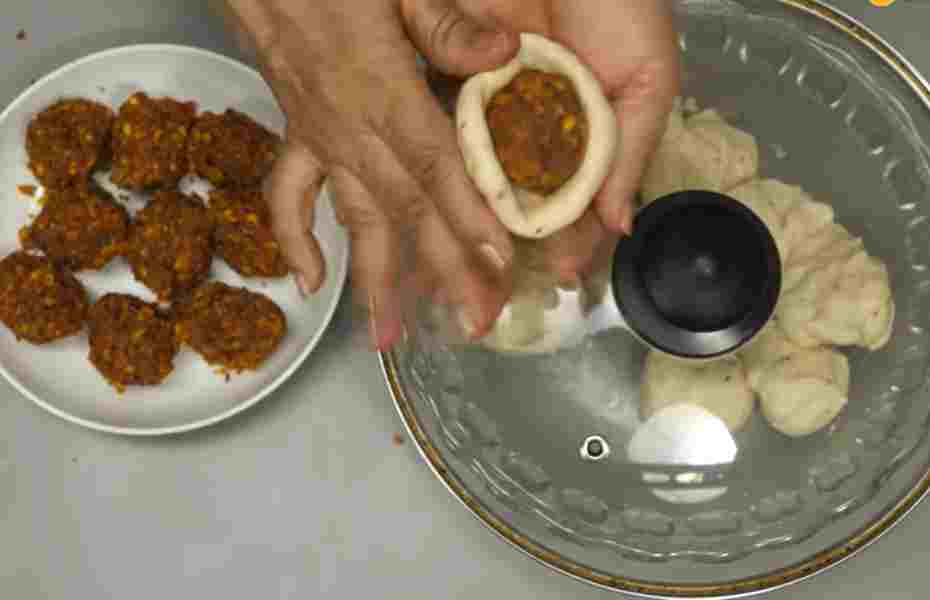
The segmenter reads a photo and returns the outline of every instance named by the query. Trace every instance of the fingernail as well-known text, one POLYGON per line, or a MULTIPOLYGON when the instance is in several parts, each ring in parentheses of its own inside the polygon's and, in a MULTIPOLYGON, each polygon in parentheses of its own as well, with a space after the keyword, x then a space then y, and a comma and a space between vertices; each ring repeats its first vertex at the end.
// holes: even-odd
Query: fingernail
POLYGON ((472 320, 464 307, 461 307, 457 310, 456 315, 457 319, 462 332, 467 339, 472 339, 475 335, 476 329, 472 320))
POLYGON ((632 225, 630 216, 621 213, 615 216, 608 221, 604 221, 608 230, 613 232, 623 237, 627 237, 631 235, 632 231, 632 225))
POLYGON ((301 296, 305 298, 313 293, 310 288, 304 275, 299 273, 295 274, 295 281, 299 292, 301 296))
POLYGON ((633 231, 633 219, 631 215, 627 215, 622 222, 621 228, 624 235, 628 237, 632 235, 633 231))
POLYGON ((502 271, 506 269, 507 263, 502 254, 490 243, 486 243, 480 247, 480 251, 491 264, 495 268, 502 271))

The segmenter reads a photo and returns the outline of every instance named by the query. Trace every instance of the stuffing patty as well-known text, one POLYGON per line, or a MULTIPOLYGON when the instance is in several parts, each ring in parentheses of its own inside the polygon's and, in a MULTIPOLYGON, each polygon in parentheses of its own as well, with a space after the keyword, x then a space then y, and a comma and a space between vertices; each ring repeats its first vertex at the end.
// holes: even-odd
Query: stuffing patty
POLYGON ((519 73, 514 79, 491 98, 486 113, 486 117, 496 153, 507 176, 514 183, 529 190, 545 195, 554 192, 576 173, 583 160, 587 144, 588 126, 581 102, 571 81, 562 75, 528 69, 519 73))
POLYGON ((111 176, 113 183, 126 188, 138 190, 173 186, 190 171, 186 145, 196 113, 196 104, 192 102, 183 102, 170 98, 151 98, 143 92, 138 92, 129 97, 122 105, 114 122, 112 135, 113 165, 111 176))
POLYGON ((26 134, 26 147, 29 168, 44 187, 55 189, 61 189, 86 180, 95 167, 105 162, 109 155, 110 132, 114 118, 113 110, 89 99, 67 98, 58 101, 37 114, 28 124, 26 134))
POLYGON ((62 190, 48 190, 44 198, 45 202, 40 213, 31 224, 21 229, 19 235, 22 248, 40 250, 53 260, 73 271, 100 269, 112 259, 125 253, 129 220, 128 212, 104 193, 91 190, 84 186, 78 186, 62 190))
POLYGON ((210 209, 215 224, 214 237, 217 254, 238 273, 245 277, 263 277, 274 278, 286 276, 290 271, 271 229, 269 211, 261 192, 255 188, 251 190, 216 190, 210 193, 210 209))
POLYGON ((193 126, 188 144, 188 153, 193 171, 219 187, 233 186, 246 187, 259 184, 270 170, 275 159, 280 139, 248 116, 233 109, 228 109, 222 114, 207 112, 200 116, 193 126))
POLYGON ((25 340, 34 344, 43 344, 73 335, 82 330, 89 305, 84 287, 71 273, 48 258, 17 250, 0 261, 0 319, 14 334, 18 340, 25 340))
POLYGON ((138 212, 130 226, 127 256, 135 278, 152 290, 161 301, 170 301, 179 295, 194 288, 209 275, 212 259, 212 221, 206 207, 197 199, 172 190, 158 192, 147 206, 138 212))
POLYGON ((88 318, 90 333, 89 337, 90 349, 88 357, 92 364, 117 391, 122 392, 128 385, 158 385, 173 371, 173 361, 179 348, 171 318, 161 312, 156 305, 127 294, 109 293, 101 297, 90 309, 88 318))
POLYGON ((242 371, 255 370, 277 349, 287 330, 286 318, 279 306, 266 296, 243 288, 232 287, 221 282, 212 281, 201 286, 176 305, 176 327, 179 340, 193 348, 210 364, 226 371, 242 371))

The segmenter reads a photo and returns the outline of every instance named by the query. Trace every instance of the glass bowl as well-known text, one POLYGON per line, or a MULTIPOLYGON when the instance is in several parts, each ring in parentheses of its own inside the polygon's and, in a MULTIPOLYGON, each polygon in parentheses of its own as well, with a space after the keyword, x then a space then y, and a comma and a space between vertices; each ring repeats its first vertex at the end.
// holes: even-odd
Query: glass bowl
POLYGON ((407 328, 403 343, 381 357, 386 380, 402 417, 432 470, 475 516, 513 546, 558 571, 607 589, 652 597, 726 597, 761 592, 804 579, 851 556, 889 529, 921 499, 930 484, 927 377, 930 309, 930 186, 930 87, 888 44, 853 20, 812 0, 681 0, 676 5, 683 65, 683 95, 720 110, 729 122, 752 133, 760 143, 760 174, 795 184, 834 207, 837 221, 864 240, 867 250, 888 265, 898 312, 892 339, 881 352, 846 351, 853 374, 847 408, 828 428, 806 438, 790 438, 773 431, 756 411, 749 425, 713 448, 701 444, 701 430, 716 426, 699 418, 683 429, 674 423, 659 434, 679 437, 656 451, 654 465, 630 462, 627 451, 643 424, 638 411, 639 380, 646 348, 618 328, 591 333, 560 349, 535 355, 504 354, 451 342, 423 311, 407 328))

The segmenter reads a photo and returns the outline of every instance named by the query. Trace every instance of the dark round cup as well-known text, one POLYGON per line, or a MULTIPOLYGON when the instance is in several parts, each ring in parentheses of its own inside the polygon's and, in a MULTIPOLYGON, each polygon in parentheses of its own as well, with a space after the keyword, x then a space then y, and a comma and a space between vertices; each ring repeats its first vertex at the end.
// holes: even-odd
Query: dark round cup
POLYGON ((636 216, 633 236, 621 239, 615 250, 612 277, 615 300, 629 328, 647 345, 672 356, 697 360, 718 358, 735 351, 751 340, 766 324, 773 314, 781 289, 781 263, 776 244, 768 228, 754 212, 743 204, 723 194, 707 191, 684 191, 665 196, 644 207, 636 216))

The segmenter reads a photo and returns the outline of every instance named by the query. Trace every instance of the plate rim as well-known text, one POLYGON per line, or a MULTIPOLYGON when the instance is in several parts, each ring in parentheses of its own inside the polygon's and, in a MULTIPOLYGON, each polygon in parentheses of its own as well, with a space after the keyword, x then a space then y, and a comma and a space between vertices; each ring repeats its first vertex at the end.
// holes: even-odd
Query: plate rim
MULTIPOLYGON (((405 430, 433 475, 485 529, 514 549, 550 570, 598 589, 638 598, 660 599, 700 598, 731 599, 752 597, 787 588, 825 572, 860 554, 904 520, 930 493, 930 469, 918 475, 911 486, 874 518, 841 542, 789 565, 746 578, 706 584, 686 583, 669 584, 604 573, 569 559, 520 533, 489 510, 465 486, 450 468, 425 430, 401 381, 398 350, 379 351, 379 362, 386 387, 405 430)), ((874 30, 842 10, 827 4, 824 0, 775 0, 780 4, 809 14, 849 35, 874 53, 914 90, 926 108, 930 111, 930 75, 925 76, 899 51, 874 30)))
MULTIPOLYGON (((180 434, 204 428, 236 416, 254 406, 272 394, 304 364, 330 327, 336 311, 340 305, 347 281, 350 249, 347 236, 343 233, 339 238, 338 245, 344 257, 337 269, 327 269, 327 277, 336 276, 333 299, 326 308, 320 326, 294 360, 275 378, 246 400, 216 414, 181 424, 153 427, 117 426, 74 415, 42 399, 22 382, 0 361, 0 374, 20 394, 49 413, 67 422, 100 432, 126 436, 149 437, 180 434)), ((224 63, 259 81, 268 88, 267 83, 258 71, 245 63, 220 53, 200 47, 181 44, 159 43, 123 45, 95 52, 63 64, 35 81, 16 96, 0 113, 0 124, 37 89, 46 83, 74 69, 94 61, 118 55, 140 52, 152 52, 186 54, 198 54, 224 63)), ((325 184, 319 192, 318 198, 328 193, 325 184)))

